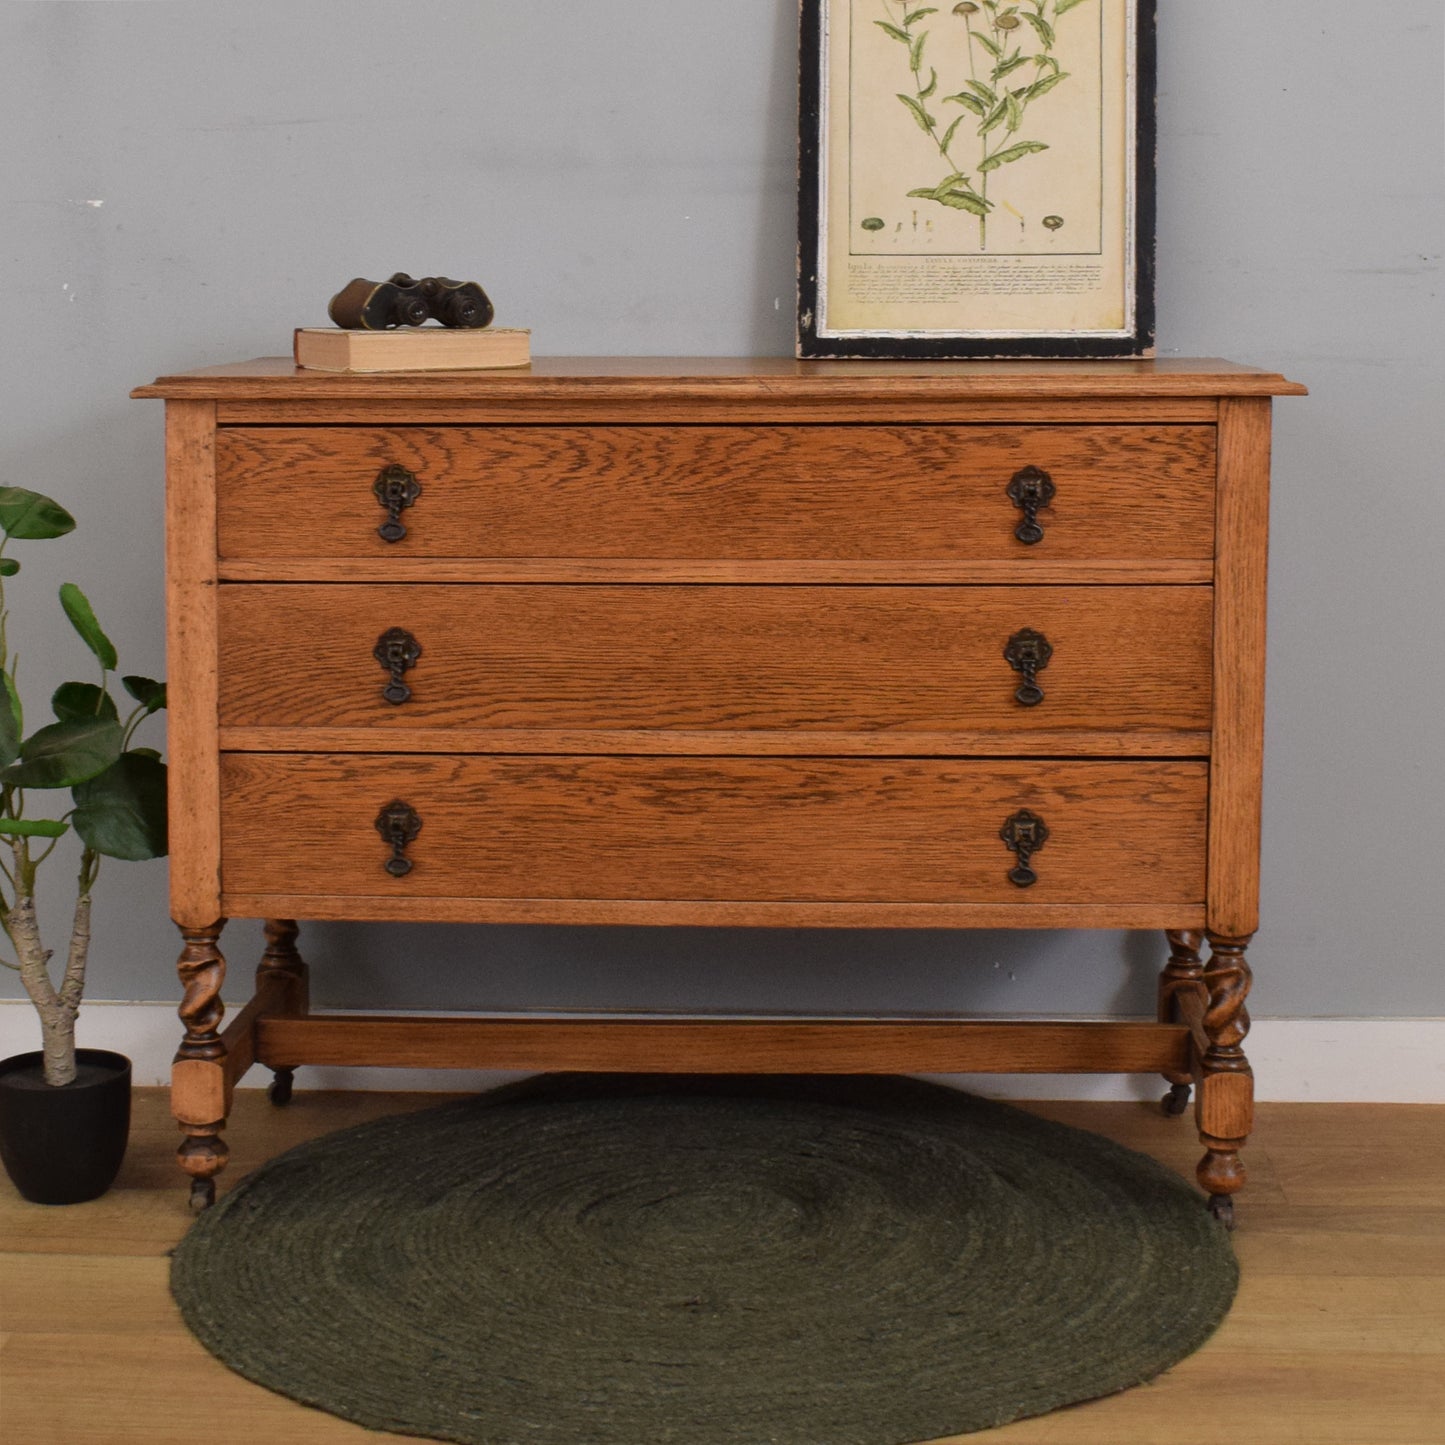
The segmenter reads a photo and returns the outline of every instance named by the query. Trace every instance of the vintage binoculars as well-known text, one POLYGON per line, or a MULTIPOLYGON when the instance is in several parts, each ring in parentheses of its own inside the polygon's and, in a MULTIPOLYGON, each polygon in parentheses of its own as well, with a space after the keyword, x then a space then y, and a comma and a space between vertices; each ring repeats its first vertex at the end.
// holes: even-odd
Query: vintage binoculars
POLYGON ((478 329, 490 325, 495 309, 483 289, 476 282, 459 282, 443 277, 428 277, 417 280, 404 273, 395 273, 388 281, 377 283, 358 277, 332 298, 327 311, 334 324, 345 329, 380 330, 400 326, 420 326, 433 319, 447 327, 478 329))

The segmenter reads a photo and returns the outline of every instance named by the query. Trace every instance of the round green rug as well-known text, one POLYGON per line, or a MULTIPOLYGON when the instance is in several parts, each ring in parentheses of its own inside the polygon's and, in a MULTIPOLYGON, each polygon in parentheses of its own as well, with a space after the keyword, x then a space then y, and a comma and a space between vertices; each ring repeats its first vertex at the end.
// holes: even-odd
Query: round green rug
POLYGON ((1238 1278, 1229 1240, 1192 1188, 1159 1164, 1095 1136, 941 1087, 895 1079, 617 1079, 557 1076, 334 1134, 294 1149, 258 1170, 199 1219, 174 1255, 172 1287, 190 1329, 228 1366, 278 1392, 374 1428, 477 1445, 897 1445, 978 1430, 1148 1381, 1201 1345, 1228 1311, 1238 1278))

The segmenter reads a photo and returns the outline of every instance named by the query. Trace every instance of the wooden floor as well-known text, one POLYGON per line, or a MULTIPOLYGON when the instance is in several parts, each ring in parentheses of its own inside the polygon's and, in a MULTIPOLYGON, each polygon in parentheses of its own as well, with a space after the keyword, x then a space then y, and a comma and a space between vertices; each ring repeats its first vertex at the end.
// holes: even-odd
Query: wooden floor
MULTIPOLYGON (((1233 1313, 1209 1345, 1149 1386, 966 1439, 1007 1445, 1445 1445, 1445 1106, 1264 1105, 1248 1155, 1251 1177, 1235 1238, 1245 1280, 1233 1313)), ((190 1223, 173 1157, 176 1137, 162 1090, 139 1091, 131 1151, 116 1189, 91 1204, 56 1209, 25 1204, 0 1175, 0 1442, 9 1445, 352 1445, 395 1440, 291 1403, 228 1372, 188 1336, 168 1295, 166 1255, 190 1223)), ((269 1155, 317 1133, 437 1101, 437 1095, 299 1094, 288 1109, 272 1110, 259 1091, 244 1091, 227 1133, 235 1151, 226 1179, 234 1181, 269 1155)), ((1026 1106, 1051 1117, 1096 1130, 1190 1173, 1199 1150, 1187 1121, 1170 1121, 1142 1104, 1073 1103, 1026 1106)))

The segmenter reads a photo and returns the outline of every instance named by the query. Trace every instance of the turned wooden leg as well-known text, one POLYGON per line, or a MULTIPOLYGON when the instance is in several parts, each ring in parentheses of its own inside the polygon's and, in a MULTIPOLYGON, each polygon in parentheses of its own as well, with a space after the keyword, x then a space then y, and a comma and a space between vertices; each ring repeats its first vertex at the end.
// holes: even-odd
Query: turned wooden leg
POLYGON ((1232 938, 1208 934, 1212 954, 1202 976, 1209 998, 1202 1025, 1210 1043, 1200 1063, 1196 1116, 1201 1142, 1207 1150, 1197 1169, 1197 1178, 1209 1197, 1210 1211, 1230 1228, 1233 1223, 1233 1194, 1243 1186, 1246 1175, 1239 1154, 1251 1130, 1253 1117, 1253 1077, 1242 1047, 1250 1023, 1245 1003, 1253 976, 1244 955, 1251 936, 1232 938))
POLYGON ((177 968, 185 992, 178 1012, 186 1031, 174 1060, 171 1103, 184 1138, 177 1154, 182 1168, 191 1178, 190 1206, 195 1213, 209 1206, 215 1198, 215 1176, 226 1164, 229 1150, 220 1134, 225 1125, 225 1048, 218 1031, 225 1011, 220 997, 225 975, 225 960, 217 945, 225 919, 202 928, 181 927, 184 945, 177 968))
MULTIPOLYGON (((1179 930, 1165 933, 1170 949, 1170 959, 1160 974, 1158 994, 1158 1020, 1164 1023, 1178 1022, 1180 1018, 1176 996, 1182 991, 1200 994, 1202 1002, 1208 998, 1204 982, 1204 968, 1200 952, 1204 939, 1203 932, 1179 930)), ((1163 1075, 1171 1087, 1162 1102, 1163 1111, 1170 1116, 1181 1116, 1186 1110, 1190 1099, 1192 1079, 1192 1073, 1171 1072, 1163 1075)))
MULTIPOLYGON (((258 994, 269 984, 281 984, 286 1000, 286 1014, 291 1015, 305 1015, 309 1010, 308 969, 295 945, 299 930, 295 919, 267 919, 265 925, 266 947, 257 970, 256 979, 258 994)), ((273 1105, 282 1106, 291 1100, 294 1083, 294 1066, 273 1066, 273 1080, 268 1089, 268 1096, 273 1105)))

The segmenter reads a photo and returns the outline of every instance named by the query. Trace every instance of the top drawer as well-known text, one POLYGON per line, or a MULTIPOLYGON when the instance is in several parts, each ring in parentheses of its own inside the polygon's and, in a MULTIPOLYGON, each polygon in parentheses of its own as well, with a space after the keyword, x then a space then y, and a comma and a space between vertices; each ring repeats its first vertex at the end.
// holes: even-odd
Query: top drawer
POLYGON ((535 558, 1008 562, 1209 559, 1213 544, 1215 432, 1209 425, 861 426, 760 426, 228 427, 217 434, 218 542, 222 559, 373 558, 535 558), (1036 515, 1042 536, 1028 544, 1017 535, 1026 514, 1008 492, 1014 477, 1028 468, 1048 474, 1053 496, 1036 515), (410 472, 420 493, 396 515, 405 534, 389 541, 379 533, 389 515, 376 493, 379 476, 391 466, 410 472))

